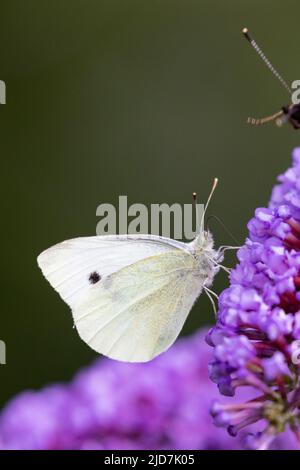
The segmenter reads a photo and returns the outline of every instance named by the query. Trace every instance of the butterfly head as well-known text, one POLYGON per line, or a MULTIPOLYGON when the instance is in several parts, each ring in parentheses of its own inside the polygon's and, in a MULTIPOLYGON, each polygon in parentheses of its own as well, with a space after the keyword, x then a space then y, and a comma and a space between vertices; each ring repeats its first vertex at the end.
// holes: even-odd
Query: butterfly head
MULTIPOLYGON (((201 253, 205 251, 209 251, 210 252, 214 251, 213 246, 213 237, 210 231, 205 229, 204 226, 205 216, 210 202, 216 188, 218 184, 218 178, 214 178, 212 186, 206 203, 202 214, 201 219, 199 224, 198 233, 194 240, 190 243, 191 248, 196 254, 201 253)), ((196 197, 196 193, 193 193, 193 198, 197 206, 196 197)))
MULTIPOLYGON (((214 242, 212 234, 209 230, 204 228, 204 221, 206 212, 211 199, 218 183, 218 179, 216 177, 213 182, 211 190, 203 211, 199 226, 198 234, 195 238, 189 245, 190 252, 195 258, 199 264, 199 271, 205 280, 206 286, 210 285, 214 277, 220 268, 219 264, 223 259, 223 253, 222 253, 214 248, 214 242)), ((196 193, 193 193, 194 199, 196 203, 196 193)))
POLYGON ((197 269, 198 274, 202 280, 204 286, 207 288, 211 285, 215 276, 220 270, 220 264, 223 259, 223 254, 218 250, 214 249, 214 241, 211 232, 207 230, 198 235, 190 244, 191 253, 195 259, 197 263, 198 268, 197 269))
POLYGON ((205 230, 199 234, 194 240, 192 243, 196 251, 204 251, 209 250, 207 251, 213 250, 214 242, 212 233, 208 230, 205 230))
POLYGON ((190 244, 191 249, 194 254, 196 258, 202 257, 206 257, 210 258, 214 262, 218 263, 223 260, 223 255, 219 251, 214 248, 214 241, 212 233, 208 230, 205 230, 196 237, 190 244))

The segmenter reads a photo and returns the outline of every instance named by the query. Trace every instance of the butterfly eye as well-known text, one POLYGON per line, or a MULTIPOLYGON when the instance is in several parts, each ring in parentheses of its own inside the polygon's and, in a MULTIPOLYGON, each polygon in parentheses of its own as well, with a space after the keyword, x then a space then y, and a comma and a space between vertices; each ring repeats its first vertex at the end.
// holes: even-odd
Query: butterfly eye
POLYGON ((89 276, 89 281, 91 284, 95 284, 101 280, 101 277, 99 273, 95 271, 96 272, 92 272, 89 276))

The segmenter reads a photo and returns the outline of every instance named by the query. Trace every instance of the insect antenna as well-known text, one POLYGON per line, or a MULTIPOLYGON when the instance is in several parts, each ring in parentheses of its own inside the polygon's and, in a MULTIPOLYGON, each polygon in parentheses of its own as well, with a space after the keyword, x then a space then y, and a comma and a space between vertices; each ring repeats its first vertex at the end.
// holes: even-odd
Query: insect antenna
POLYGON ((290 87, 287 83, 275 68, 263 52, 256 42, 251 36, 247 28, 245 28, 241 31, 250 44, 261 58, 265 64, 276 78, 277 78, 282 85, 288 92, 291 96, 292 92, 290 87))
POLYGON ((209 222, 211 219, 215 219, 223 228, 226 232, 232 239, 235 243, 239 244, 239 242, 233 234, 221 219, 217 216, 213 214, 212 214, 207 218, 207 222, 206 222, 208 229, 209 227, 209 222))
POLYGON ((282 123, 282 121, 281 119, 284 114, 283 110, 278 112, 272 115, 262 118, 258 118, 248 117, 247 122, 249 124, 256 126, 262 125, 266 124, 270 122, 276 121, 276 123, 279 127, 282 123))
POLYGON ((218 182, 218 178, 214 178, 213 184, 208 198, 203 211, 199 227, 199 231, 201 235, 202 234, 204 233, 204 221, 206 212, 212 197, 217 186, 218 182))

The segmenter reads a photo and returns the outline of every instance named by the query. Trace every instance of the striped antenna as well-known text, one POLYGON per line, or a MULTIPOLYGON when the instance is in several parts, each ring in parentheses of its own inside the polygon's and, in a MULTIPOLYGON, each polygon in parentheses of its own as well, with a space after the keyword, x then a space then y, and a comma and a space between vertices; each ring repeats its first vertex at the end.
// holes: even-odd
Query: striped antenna
POLYGON ((283 110, 278 112, 272 115, 262 118, 258 118, 248 117, 247 123, 256 126, 263 125, 273 121, 276 121, 277 125, 280 126, 282 124, 281 119, 284 114, 283 110))
MULTIPOLYGON (((274 67, 267 57, 265 55, 258 45, 255 40, 251 37, 247 28, 244 28, 242 31, 245 37, 251 45, 261 58, 265 64, 273 74, 280 82, 283 86, 289 93, 290 95, 292 94, 292 90, 291 89, 287 83, 274 67)), ((262 121, 260 120, 255 120, 258 121, 262 121)))

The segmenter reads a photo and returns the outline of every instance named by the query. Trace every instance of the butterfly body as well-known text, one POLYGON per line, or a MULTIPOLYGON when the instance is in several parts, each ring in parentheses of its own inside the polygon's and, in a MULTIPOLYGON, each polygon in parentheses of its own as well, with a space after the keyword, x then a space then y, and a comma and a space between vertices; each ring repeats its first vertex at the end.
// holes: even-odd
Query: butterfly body
POLYGON ((209 287, 219 269, 218 264, 223 256, 213 248, 213 239, 209 232, 202 231, 190 244, 162 237, 146 235, 103 236, 79 238, 63 242, 44 251, 38 258, 38 263, 45 277, 71 308, 75 325, 81 338, 94 350, 114 359, 130 362, 144 362, 149 360, 168 349, 178 336, 194 303, 204 289, 209 287))

